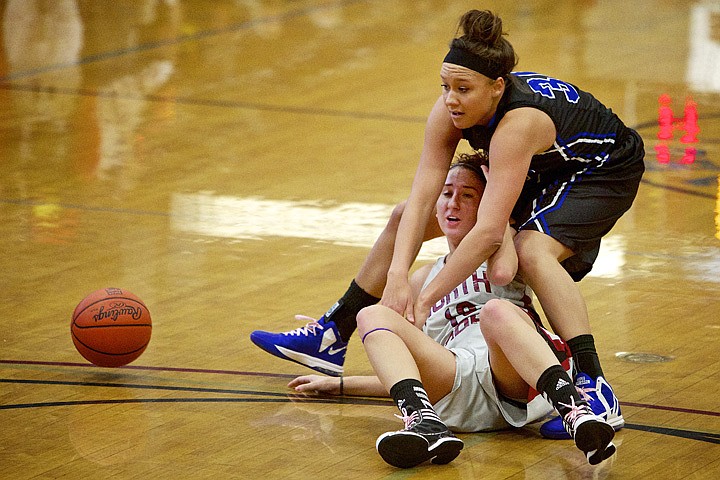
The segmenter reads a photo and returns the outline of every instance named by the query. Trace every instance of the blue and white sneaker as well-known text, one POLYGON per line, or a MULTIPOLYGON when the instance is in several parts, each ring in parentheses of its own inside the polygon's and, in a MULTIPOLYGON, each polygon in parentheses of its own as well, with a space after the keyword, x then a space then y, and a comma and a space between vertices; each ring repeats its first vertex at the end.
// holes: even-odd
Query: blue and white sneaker
POLYGON ((331 376, 341 376, 343 372, 343 367, 348 343, 343 341, 334 322, 325 320, 324 316, 318 320, 301 315, 295 315, 296 320, 303 320, 309 322, 304 326, 288 332, 276 333, 257 330, 251 333, 250 338, 253 343, 267 352, 280 358, 292 361, 331 376))
MULTIPOLYGON (((603 377, 601 376, 594 380, 588 375, 580 372, 575 379, 575 385, 582 398, 588 402, 592 412, 612 426, 615 431, 622 429, 625 423, 620 408, 620 404, 611 387, 603 377)), ((558 416, 544 423, 540 428, 540 432, 543 437, 551 439, 562 440, 571 439, 570 434, 566 430, 563 424, 562 418, 558 416)))

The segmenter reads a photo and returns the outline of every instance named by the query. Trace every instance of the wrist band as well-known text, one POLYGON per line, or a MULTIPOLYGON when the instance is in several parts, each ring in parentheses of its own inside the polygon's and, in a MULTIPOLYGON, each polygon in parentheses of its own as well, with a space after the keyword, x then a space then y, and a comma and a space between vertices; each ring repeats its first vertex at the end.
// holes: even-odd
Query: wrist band
POLYGON ((340 396, 343 396, 344 394, 344 384, 343 377, 341 374, 340 379, 340 396))

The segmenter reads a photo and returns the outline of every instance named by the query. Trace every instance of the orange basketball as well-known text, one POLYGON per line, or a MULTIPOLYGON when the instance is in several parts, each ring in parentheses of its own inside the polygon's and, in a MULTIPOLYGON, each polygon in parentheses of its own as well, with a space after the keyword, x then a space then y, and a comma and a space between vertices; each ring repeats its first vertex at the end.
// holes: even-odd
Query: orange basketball
POLYGON ((71 333, 75 347, 82 356, 93 364, 104 367, 116 367, 128 364, 138 358, 146 348, 151 337, 152 325, 150 314, 144 303, 133 293, 117 288, 104 288, 91 293, 78 304, 73 313, 71 325, 71 333))

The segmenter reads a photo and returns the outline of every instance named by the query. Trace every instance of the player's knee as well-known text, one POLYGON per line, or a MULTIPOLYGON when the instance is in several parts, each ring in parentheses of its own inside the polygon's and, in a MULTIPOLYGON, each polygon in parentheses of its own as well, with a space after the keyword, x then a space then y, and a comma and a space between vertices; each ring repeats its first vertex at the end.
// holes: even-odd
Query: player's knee
POLYGON ((357 331, 361 338, 367 333, 376 328, 385 327, 384 316, 382 315, 383 311, 386 307, 379 305, 373 305, 361 309, 356 318, 357 322, 357 331))
POLYGON ((540 270, 543 263, 550 254, 539 244, 526 237, 519 238, 521 239, 516 238, 515 245, 518 258, 518 273, 523 276, 527 277, 531 277, 540 270))
POLYGON ((540 232, 526 230, 519 233, 515 238, 514 243, 518 258, 518 273, 526 279, 529 283, 534 279, 546 274, 547 269, 556 266, 560 261, 573 255, 574 252, 569 248, 550 236, 540 232))
POLYGON ((479 323, 484 336, 487 338, 496 338, 506 331, 505 325, 508 318, 508 302, 500 299, 491 299, 480 308, 479 317, 479 323))

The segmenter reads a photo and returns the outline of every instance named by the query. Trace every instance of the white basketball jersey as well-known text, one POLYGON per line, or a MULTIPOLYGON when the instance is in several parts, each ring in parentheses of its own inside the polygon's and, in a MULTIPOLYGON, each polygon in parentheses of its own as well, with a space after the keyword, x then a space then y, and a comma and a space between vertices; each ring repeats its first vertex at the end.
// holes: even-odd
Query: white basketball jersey
MULTIPOLYGON (((479 309, 489 300, 495 298, 501 298, 509 301, 523 308, 532 308, 532 290, 527 286, 515 280, 505 286, 491 285, 487 277, 485 264, 483 264, 459 286, 431 307, 430 315, 424 327, 424 331, 432 338, 445 347, 471 324, 477 324, 479 309)), ((485 341, 478 327, 470 334, 473 338, 462 339, 464 344, 475 346, 480 342, 485 345, 485 341)), ((423 286, 424 289, 444 266, 445 258, 441 257, 433 266, 423 286)))
MULTIPOLYGON (((551 406, 541 395, 533 396, 524 406, 506 399, 496 391, 489 364, 488 347, 479 325, 479 310, 486 302, 494 298, 503 298, 523 308, 532 308, 532 290, 517 280, 505 286, 490 285, 484 264, 459 286, 430 309, 431 313, 424 326, 424 331, 439 343, 455 353, 457 367, 455 385, 451 393, 436 403, 435 407, 442 420, 454 431, 465 432, 495 430, 510 426, 521 427, 546 415, 553 410, 551 406)), ((445 258, 441 258, 436 262, 426 280, 424 287, 434 278, 443 267, 445 258)))

